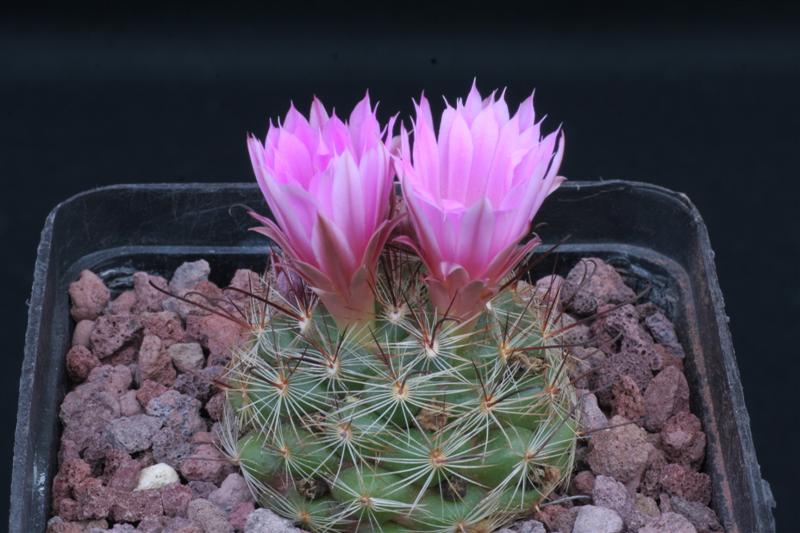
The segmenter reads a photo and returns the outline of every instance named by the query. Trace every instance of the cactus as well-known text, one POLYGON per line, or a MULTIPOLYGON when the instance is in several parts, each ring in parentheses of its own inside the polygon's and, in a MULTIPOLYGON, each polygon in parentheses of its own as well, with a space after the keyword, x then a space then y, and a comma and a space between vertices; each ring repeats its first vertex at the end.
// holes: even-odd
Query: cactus
POLYGON ((224 380, 227 398, 224 447, 262 504, 310 531, 404 532, 409 531, 488 533, 529 512, 568 478, 573 464, 577 431, 575 416, 576 395, 568 376, 569 352, 559 338, 563 331, 554 297, 520 281, 498 292, 478 315, 463 321, 436 310, 419 280, 418 259, 388 249, 383 253, 374 289, 376 300, 374 318, 366 323, 339 325, 300 280, 275 267, 253 289, 247 315, 252 337, 235 352, 224 380))
POLYGON ((413 531, 487 533, 533 509, 568 477, 574 457, 576 435, 575 392, 568 377, 569 354, 560 336, 566 330, 557 311, 558 294, 540 293, 521 280, 519 267, 540 240, 529 236, 530 224, 545 198, 565 179, 557 175, 565 147, 560 129, 543 137, 529 96, 511 117, 503 93, 482 98, 474 84, 466 99, 444 109, 436 137, 430 106, 423 95, 415 106, 414 148, 404 125, 398 139, 392 139, 394 118, 383 128, 367 95, 354 107, 347 124, 314 99, 308 119, 292 107, 279 125, 271 124, 263 142, 251 135, 248 147, 257 181, 275 220, 251 212, 260 225, 253 229, 272 239, 284 255, 252 294, 245 315, 252 334, 248 343, 234 354, 225 377, 227 404, 223 445, 263 504, 311 531, 390 532, 413 531), (395 174, 404 195, 395 197, 395 174))

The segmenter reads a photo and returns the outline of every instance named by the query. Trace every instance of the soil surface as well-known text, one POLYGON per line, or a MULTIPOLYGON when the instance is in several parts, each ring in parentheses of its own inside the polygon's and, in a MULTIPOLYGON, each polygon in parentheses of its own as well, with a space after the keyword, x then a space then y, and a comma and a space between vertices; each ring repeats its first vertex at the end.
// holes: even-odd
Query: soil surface
MULTIPOLYGON (((265 509, 259 509, 240 474, 218 449, 216 432, 225 398, 215 384, 234 348, 248 333, 232 321, 162 293, 152 285, 199 302, 221 298, 224 292, 208 279, 210 266, 202 260, 181 265, 169 280, 141 271, 133 275, 131 288, 113 296, 99 276, 87 270, 70 287, 71 313, 76 323, 66 362, 70 385, 60 410, 62 430, 58 472, 52 485, 52 514, 47 533, 147 532, 152 533, 299 533, 299 529, 265 509)), ((586 258, 577 263, 565 278, 550 275, 537 281, 538 289, 557 295, 567 323, 575 322, 566 335, 576 360, 571 376, 579 390, 582 439, 575 470, 567 490, 550 498, 535 515, 501 531, 505 533, 680 533, 724 531, 711 507, 711 479, 703 472, 706 438, 700 419, 689 411, 690 390, 683 372, 684 351, 672 324, 662 309, 636 295, 614 268, 597 258, 586 258)), ((229 284, 247 291, 254 272, 239 269, 229 284)))

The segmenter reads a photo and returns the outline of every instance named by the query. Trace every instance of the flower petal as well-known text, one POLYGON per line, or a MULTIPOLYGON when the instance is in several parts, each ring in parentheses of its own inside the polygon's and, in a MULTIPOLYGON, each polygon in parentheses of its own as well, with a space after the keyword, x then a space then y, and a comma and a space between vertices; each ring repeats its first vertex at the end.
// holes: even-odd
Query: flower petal
POLYGON ((447 182, 443 194, 446 198, 464 202, 465 198, 465 185, 468 179, 472 162, 473 147, 471 134, 465 118, 460 114, 456 113, 453 118, 452 125, 448 141, 448 167, 446 176, 447 182))
POLYGON ((326 274, 335 288, 343 293, 348 291, 352 275, 356 267, 356 260, 353 256, 344 233, 332 223, 322 215, 318 215, 312 233, 311 243, 319 269, 326 274))

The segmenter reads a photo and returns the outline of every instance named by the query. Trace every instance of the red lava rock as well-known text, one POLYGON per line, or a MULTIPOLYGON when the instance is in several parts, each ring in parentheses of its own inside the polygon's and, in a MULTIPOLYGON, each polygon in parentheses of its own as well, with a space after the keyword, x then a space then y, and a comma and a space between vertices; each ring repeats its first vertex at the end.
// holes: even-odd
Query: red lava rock
POLYGON ((662 446, 661 437, 660 433, 647 433, 647 438, 650 443, 657 449, 661 451, 662 446))
POLYGON ((164 533, 167 526, 171 519, 165 516, 148 516, 141 521, 136 529, 136 533, 164 533))
POLYGON ((673 495, 670 499, 670 507, 672 511, 683 516, 697 529, 701 531, 722 531, 722 527, 716 514, 711 508, 698 502, 692 502, 673 495))
POLYGON ((84 533, 84 527, 80 524, 75 523, 71 521, 66 521, 59 516, 54 516, 47 523, 46 533, 84 533))
POLYGON ((225 294, 217 285, 210 281, 206 280, 202 280, 189 292, 185 296, 186 299, 199 304, 204 307, 190 304, 186 310, 185 314, 191 314, 206 315, 211 314, 204 308, 212 308, 218 305, 225 307, 226 303, 224 300, 225 294))
POLYGON ((219 390, 216 384, 220 382, 220 381, 224 382, 224 377, 226 373, 226 369, 225 366, 219 365, 208 365, 200 371, 200 374, 214 387, 213 392, 218 392, 219 390))
POLYGON ((137 390, 129 390, 120 396, 119 400, 121 416, 133 416, 142 412, 142 407, 137 398, 137 390))
POLYGON ((221 421, 225 403, 225 392, 220 392, 211 397, 205 405, 205 409, 209 417, 214 421, 221 421))
POLYGON ((653 314, 657 312, 661 312, 661 310, 655 303, 651 302, 644 302, 635 305, 637 312, 642 320, 653 314))
POLYGON ((606 354, 598 348, 593 346, 576 346, 571 349, 575 363, 574 368, 569 369, 571 377, 576 388, 589 389, 594 389, 595 384, 598 380, 594 369, 600 369, 604 367, 608 358, 606 354))
POLYGON ((595 313, 600 305, 608 303, 618 304, 634 300, 635 292, 626 285, 614 268, 598 258, 586 258, 580 260, 567 275, 563 285, 561 299, 567 309, 580 316, 587 316, 595 313))
POLYGON ((131 492, 118 490, 113 492, 113 503, 111 507, 110 512, 112 519, 119 522, 137 522, 142 520, 146 517, 156 517, 163 514, 163 509, 160 490, 153 490, 133 491, 131 492))
POLYGON ((219 507, 227 513, 231 513, 235 507, 242 503, 253 501, 252 495, 244 478, 239 473, 233 473, 226 477, 218 489, 209 494, 207 499, 219 507))
POLYGON ((183 263, 177 268, 169 282, 169 288, 173 293, 183 295, 186 291, 194 289, 201 281, 207 281, 210 273, 210 267, 207 261, 201 259, 196 261, 183 263))
POLYGON ((595 389, 602 405, 609 405, 612 397, 611 390, 613 384, 620 375, 628 375, 641 390, 645 389, 652 378, 652 369, 658 357, 654 344, 649 336, 638 323, 638 315, 633 305, 626 305, 610 311, 610 307, 602 307, 601 311, 608 313, 594 322, 592 327, 601 349, 607 353, 607 360, 596 369, 596 378, 595 389))
MULTIPOLYGON (((189 292, 194 290, 201 282, 207 281, 210 270, 208 263, 204 260, 184 263, 176 269, 169 283, 169 289, 172 294, 183 297, 189 292)), ((166 310, 172 311, 184 318, 193 310, 198 310, 197 306, 182 301, 176 298, 169 298, 163 302, 162 307, 166 310)))
POLYGON ((162 304, 169 297, 151 285, 154 284, 158 287, 166 291, 168 287, 167 281, 162 277, 142 272, 136 272, 133 276, 134 291, 136 296, 136 303, 133 310, 137 312, 154 311, 158 311, 162 310, 162 304))
POLYGON ((652 378, 652 373, 647 364, 643 362, 639 354, 621 351, 620 352, 608 354, 605 363, 596 370, 592 389, 596 391, 599 402, 605 407, 610 407, 612 399, 612 385, 620 375, 627 375, 634 380, 640 390, 644 390, 652 378))
POLYGON ((235 531, 244 531, 249 515, 255 510, 255 506, 252 501, 248 501, 239 504, 229 513, 228 518, 229 523, 232 525, 235 531))
POLYGON ((565 291, 562 290, 561 303, 562 307, 566 307, 571 312, 580 317, 590 316, 596 313, 598 308, 598 300, 591 295, 582 291, 571 292, 568 298, 565 295, 565 291))
POLYGON ((679 514, 668 512, 663 514, 654 522, 640 529, 637 533, 697 533, 696 530, 689 521, 679 514))
POLYGON ((635 489, 639 484, 642 475, 647 465, 649 456, 653 447, 647 440, 645 431, 635 425, 627 424, 624 418, 616 416, 611 419, 610 423, 611 429, 599 431, 592 434, 590 444, 590 450, 587 456, 587 460, 594 473, 612 477, 625 484, 631 489, 635 489))
POLYGON ((192 444, 188 442, 188 438, 177 431, 169 427, 165 427, 158 431, 154 436, 152 440, 152 452, 154 461, 161 463, 165 463, 177 469, 183 460, 189 457, 193 452, 193 448, 192 444))
POLYGON ((57 516, 50 519, 47 524, 47 533, 85 533, 93 528, 97 528, 104 531, 108 526, 108 522, 105 520, 77 521, 66 521, 60 517, 57 516))
POLYGON ((153 335, 160 338, 165 349, 176 343, 183 341, 186 334, 181 320, 179 316, 173 312, 167 311, 153 312, 143 313, 140 315, 144 330, 144 335, 153 335))
MULTIPOLYGON (((70 499, 71 491, 63 478, 59 478, 59 474, 54 475, 51 491, 51 500, 53 503, 53 513, 58 514, 61 512, 60 508, 61 500, 70 499)), ((67 518, 72 520, 75 518, 67 518)))
POLYGON ((168 388, 161 384, 151 380, 144 380, 136 392, 136 397, 142 407, 146 407, 149 402, 154 398, 159 396, 169 390, 168 388))
POLYGON ((138 414, 133 416, 117 418, 110 423, 109 430, 112 436, 112 441, 115 448, 129 453, 133 453, 146 450, 151 447, 153 437, 162 424, 161 418, 151 416, 144 414, 138 414))
POLYGON ((75 345, 67 352, 66 359, 66 369, 69 376, 73 381, 80 382, 84 381, 88 376, 91 370, 100 364, 99 359, 86 347, 82 345, 75 345))
POLYGON ((607 476, 599 475, 595 480, 592 495, 594 505, 614 510, 623 518, 629 514, 633 503, 632 499, 625 485, 612 478, 607 476))
POLYGON ((548 275, 537 280, 533 289, 533 293, 537 300, 545 305, 556 305, 558 310, 561 308, 561 296, 564 282, 564 278, 559 275, 548 275))
POLYGON ((671 355, 680 359, 685 358, 685 353, 678 339, 672 322, 660 311, 657 311, 644 318, 644 323, 655 342, 666 347, 671 355))
POLYGON ((92 369, 87 379, 88 382, 101 386, 107 391, 117 396, 126 392, 132 383, 133 379, 129 368, 122 365, 102 365, 92 369))
POLYGON ((601 306, 597 311, 601 314, 592 324, 592 329, 598 346, 607 352, 618 351, 618 347, 626 337, 632 337, 644 343, 648 342, 652 345, 652 339, 640 328, 638 314, 634 306, 630 304, 619 307, 610 304, 601 306), (638 339, 644 336, 644 340, 638 339))
MULTIPOLYGON (((94 529, 89 530, 89 533, 140 533, 144 530, 134 527, 133 525, 125 523, 116 523, 111 529, 99 531, 94 529)), ((160 529, 157 533, 163 533, 160 529)))
POLYGON ((213 444, 217 441, 215 433, 208 431, 201 431, 191 436, 190 442, 193 444, 213 444))
POLYGON ((560 342, 567 345, 574 346, 586 346, 592 338, 592 333, 591 329, 588 325, 579 323, 569 315, 565 314, 561 318, 561 322, 559 327, 564 329, 560 336, 560 342))
POLYGON ((88 347, 90 346, 90 336, 95 324, 93 320, 80 320, 76 325, 73 332, 72 343, 73 347, 78 345, 88 347))
POLYGON ((589 363, 592 368, 598 368, 604 364, 608 356, 601 350, 595 346, 576 346, 572 348, 572 355, 577 359, 589 363))
POLYGON ((551 532, 556 530, 555 520, 557 516, 567 511, 567 508, 562 505, 556 504, 554 505, 549 505, 538 510, 533 516, 534 519, 544 524, 551 532))
POLYGON ((637 493, 633 496, 631 508, 628 513, 623 519, 629 531, 637 531, 641 528, 654 523, 660 518, 661 514, 658 505, 654 499, 637 493))
POLYGON ((83 460, 79 458, 72 458, 63 461, 57 473, 53 479, 52 491, 53 499, 56 503, 54 511, 60 514, 60 501, 71 497, 78 484, 91 476, 91 466, 83 460))
POLYGON ((683 359, 672 355, 668 348, 660 344, 654 344, 655 354, 654 364, 652 365, 653 371, 657 373, 669 366, 674 366, 683 372, 683 359))
POLYGON ((80 450, 76 443, 70 439, 62 438, 58 454, 58 461, 59 465, 64 465, 68 461, 74 459, 80 459, 80 450))
POLYGON ((668 419, 661 432, 661 443, 666 456, 670 462, 679 463, 697 469, 703 462, 706 443, 706 437, 699 419, 690 412, 683 411, 668 419))
POLYGON ((133 312, 133 309, 136 303, 136 295, 133 290, 129 290, 123 292, 116 298, 109 303, 107 311, 111 314, 129 314, 133 312))
POLYGON ((183 394, 191 397, 196 398, 202 402, 206 401, 210 395, 212 390, 212 385, 207 377, 198 371, 193 373, 183 373, 179 374, 174 383, 173 388, 183 394))
POLYGON ((584 470, 579 472, 573 477, 570 488, 570 494, 575 495, 591 495, 595 484, 595 475, 589 470, 584 470))
POLYGON ((101 480, 94 478, 87 478, 77 484, 74 491, 75 498, 79 505, 79 519, 99 519, 106 518, 109 514, 111 503, 111 495, 109 489, 102 484, 101 480))
POLYGON ((137 361, 139 348, 134 342, 123 347, 110 356, 104 359, 104 363, 114 365, 123 365, 127 366, 137 361))
POLYGON ((644 422, 644 426, 647 430, 655 432, 660 431, 667 420, 676 413, 689 410, 689 388, 685 377, 679 369, 673 366, 668 366, 655 377, 645 391, 644 400, 646 412, 644 422))
POLYGON ((75 521, 80 520, 80 504, 72 498, 62 498, 56 502, 58 507, 56 507, 58 515, 65 520, 70 521, 75 521))
POLYGON ((215 484, 210 482, 204 481, 189 481, 188 485, 194 494, 196 498, 206 499, 210 494, 218 488, 215 484))
POLYGON ((209 350, 208 366, 220 365, 224 366, 230 358, 231 350, 245 340, 248 334, 246 329, 226 318, 216 315, 200 316, 191 314, 186 320, 187 337, 194 339, 209 350))
POLYGON ((207 500, 201 499, 196 499, 191 501, 188 507, 187 514, 189 518, 203 525, 206 531, 212 531, 216 533, 233 533, 233 528, 226 518, 223 512, 212 503, 207 500))
POLYGON ((59 416, 64 426, 62 434, 62 438, 73 441, 78 449, 83 452, 84 458, 90 461, 102 459, 106 450, 111 449, 110 436, 108 432, 108 422, 120 416, 120 408, 117 395, 107 390, 101 383, 93 382, 87 382, 78 386, 67 394, 61 405, 59 416))
MULTIPOLYGON (((266 296, 266 287, 262 280, 261 276, 249 269, 237 269, 228 286, 250 294, 253 294, 262 298, 266 296)), ((248 302, 250 298, 248 295, 235 291, 225 291, 226 296, 237 303, 244 302, 248 302)))
POLYGON ((177 373, 167 352, 163 347, 161 339, 153 335, 145 335, 143 339, 139 352, 138 366, 139 372, 137 381, 151 380, 162 384, 166 386, 170 386, 174 383, 177 373))
POLYGON ((210 366, 199 371, 188 373, 180 374, 175 383, 174 388, 184 394, 198 399, 203 403, 214 393, 219 390, 215 384, 217 380, 221 379, 225 372, 225 368, 220 366, 210 366))
POLYGON ((224 478, 228 469, 228 464, 227 460, 213 444, 200 444, 195 446, 193 453, 180 464, 179 469, 180 473, 188 480, 198 481, 210 481, 218 484, 224 478))
POLYGON ((90 336, 90 340, 93 351, 98 358, 103 359, 110 356, 116 352, 126 344, 134 340, 137 333, 141 330, 142 326, 139 317, 135 315, 102 315, 95 320, 95 325, 90 336))
POLYGON ((682 498, 689 501, 699 502, 705 505, 709 504, 711 497, 711 483, 710 478, 707 474, 700 472, 696 472, 682 465, 676 464, 668 464, 661 469, 661 475, 659 481, 660 485, 668 494, 682 498))
MULTIPOLYGON (((207 530, 200 524, 187 518, 181 517, 175 517, 165 521, 163 526, 163 530, 154 531, 154 533, 205 533, 207 530)), ((143 532, 141 524, 139 531, 143 532)))
POLYGON ((591 363, 583 359, 575 357, 570 360, 567 365, 567 370, 569 377, 576 389, 581 389, 588 390, 591 386, 593 375, 593 367, 591 363))
POLYGON ((67 486, 72 490, 81 482, 91 476, 91 466, 81 458, 67 460, 61 467, 59 473, 63 475, 67 486))
POLYGON ((98 317, 107 305, 110 298, 110 292, 102 280, 95 274, 88 270, 83 270, 80 274, 80 278, 76 281, 70 284, 68 292, 72 301, 72 306, 70 311, 71 315, 75 321, 88 320, 92 320, 98 317))
POLYGON ((207 427, 199 412, 201 404, 198 400, 182 394, 174 390, 170 390, 151 400, 146 407, 147 414, 160 418, 165 425, 173 429, 186 439, 190 438, 194 434, 200 431, 205 431, 207 427))
POLYGON ((667 463, 664 453, 659 449, 653 448, 648 459, 648 463, 638 490, 644 495, 655 498, 658 497, 661 491, 660 480, 662 471, 667 463))
POLYGON ((622 375, 617 378, 612 387, 612 413, 637 422, 641 420, 645 413, 644 401, 640 389, 634 380, 629 375, 622 375))
POLYGON ((190 501, 196 497, 193 491, 189 486, 178 483, 174 483, 165 487, 161 490, 162 504, 165 516, 178 516, 185 517, 187 512, 187 508, 190 501))
POLYGON ((125 491, 131 491, 137 487, 139 474, 143 466, 140 461, 133 459, 129 454, 117 450, 113 450, 107 454, 103 474, 106 484, 110 488, 125 491))
MULTIPOLYGON (((569 512, 568 508, 559 504, 553 504, 541 508, 534 514, 533 518, 543 523, 549 531, 558 531, 560 523, 564 521, 563 515, 569 512)), ((568 530, 571 531, 572 527, 568 530)))

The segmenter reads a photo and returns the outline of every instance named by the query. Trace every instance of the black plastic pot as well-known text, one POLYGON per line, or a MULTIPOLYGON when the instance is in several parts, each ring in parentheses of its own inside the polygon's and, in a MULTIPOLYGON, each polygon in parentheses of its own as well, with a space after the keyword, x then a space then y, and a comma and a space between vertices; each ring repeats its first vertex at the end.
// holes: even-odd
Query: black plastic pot
MULTIPOLYGON (((212 273, 225 282, 237 266, 264 267, 266 241, 246 229, 253 224, 242 207, 264 205, 256 186, 248 184, 166 184, 117 186, 84 192, 57 206, 47 218, 38 252, 21 377, 11 493, 10 532, 17 533, 43 532, 49 515, 49 495, 59 442, 58 409, 66 388, 64 358, 71 332, 67 286, 85 267, 99 272, 112 289, 126 287, 135 268, 168 273, 183 261, 203 257, 212 262, 212 273)), ((572 235, 560 249, 559 260, 563 271, 580 256, 598 255, 628 270, 633 281, 652 286, 651 296, 671 314, 687 352, 687 369, 695 410, 702 418, 708 438, 706 469, 713 481, 714 506, 729 533, 773 532, 773 501, 768 484, 761 478, 708 234, 698 211, 684 195, 651 185, 622 181, 566 183, 545 205, 537 220, 548 222, 538 230, 548 244, 572 235)))

